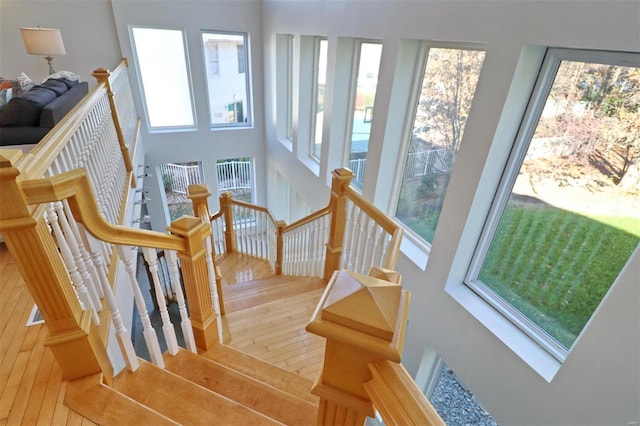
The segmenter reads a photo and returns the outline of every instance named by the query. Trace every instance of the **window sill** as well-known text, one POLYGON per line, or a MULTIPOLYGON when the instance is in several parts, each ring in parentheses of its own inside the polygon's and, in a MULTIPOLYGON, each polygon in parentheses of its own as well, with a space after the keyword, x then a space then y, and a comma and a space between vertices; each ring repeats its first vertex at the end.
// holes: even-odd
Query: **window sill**
POLYGON ((280 143, 282 145, 290 152, 294 151, 293 150, 293 144, 291 139, 285 138, 277 137, 277 139, 280 143))
POLYGON ((214 132, 221 131, 243 130, 250 130, 254 128, 253 125, 230 125, 228 126, 210 126, 210 131, 214 132))
POLYGON ((299 161, 305 165, 315 176, 319 177, 320 170, 320 166, 318 162, 312 158, 310 157, 299 157, 299 161))
POLYGON ((408 229, 398 222, 404 229, 403 237, 402 239, 400 248, 401 252, 419 268, 423 271, 425 271, 429 255, 430 249, 422 242, 415 241, 415 237, 408 232, 408 229))
POLYGON ((548 352, 518 328, 510 321, 492 307, 472 290, 462 283, 455 283, 446 285, 445 291, 519 357, 545 380, 550 383, 559 370, 562 364, 548 352))

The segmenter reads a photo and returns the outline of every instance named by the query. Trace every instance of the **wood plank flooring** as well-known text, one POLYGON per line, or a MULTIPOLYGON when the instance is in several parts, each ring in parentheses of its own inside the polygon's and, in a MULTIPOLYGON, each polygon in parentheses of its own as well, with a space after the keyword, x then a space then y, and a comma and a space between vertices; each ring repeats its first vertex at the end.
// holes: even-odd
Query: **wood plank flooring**
MULTIPOLYGON (((33 305, 33 301, 5 245, 0 242, 0 425, 69 425, 88 426, 96 424, 63 405, 67 382, 62 382, 62 373, 49 349, 45 348, 43 344, 48 332, 44 325, 25 326, 33 305)), ((324 339, 307 333, 304 329, 321 294, 323 283, 318 283, 317 288, 304 293, 271 301, 228 314, 225 319, 231 338, 229 345, 285 369, 313 379, 321 366, 324 349, 324 339)), ((222 262, 221 269, 227 285, 231 286, 240 282, 270 276, 269 268, 251 266, 253 260, 231 255, 222 262)))
POLYGON ((0 247, 0 426, 9 425, 74 425, 87 426, 96 424, 64 406, 63 401, 67 383, 62 381, 62 372, 49 349, 44 347, 44 341, 49 333, 44 325, 25 326, 34 303, 5 244, 1 242, 0 247))

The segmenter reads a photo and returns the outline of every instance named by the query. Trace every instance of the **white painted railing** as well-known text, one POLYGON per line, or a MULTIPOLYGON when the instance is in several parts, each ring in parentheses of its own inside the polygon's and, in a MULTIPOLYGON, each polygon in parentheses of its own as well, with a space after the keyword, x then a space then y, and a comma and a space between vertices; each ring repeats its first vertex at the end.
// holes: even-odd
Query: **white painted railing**
POLYGON ((237 201, 233 201, 232 206, 233 228, 235 232, 235 238, 236 250, 240 253, 268 261, 271 267, 275 269, 276 259, 277 233, 277 226, 273 217, 267 209, 237 201))
POLYGON ((170 163, 165 163, 160 166, 163 181, 166 181, 165 185, 171 188, 171 191, 183 194, 187 194, 187 188, 189 185, 202 183, 202 179, 199 165, 185 165, 170 163))
MULTIPOLYGON (((403 175, 404 179, 409 179, 432 174, 437 175, 447 173, 452 166, 451 153, 448 149, 438 149, 433 150, 421 151, 408 154, 404 173, 403 175)), ((362 188, 366 163, 366 158, 360 159, 349 160, 348 167, 351 169, 355 176, 352 183, 359 188, 362 188)))
POLYGON ((351 201, 348 201, 346 206, 345 235, 342 255, 341 260, 341 268, 364 274, 368 273, 370 267, 383 265, 388 251, 391 245, 393 235, 388 232, 361 208, 351 201))
POLYGON ((303 220, 282 229, 283 248, 282 259, 282 273, 286 275, 292 275, 316 277, 322 277, 324 272, 324 266, 326 255, 326 245, 329 237, 330 211, 327 210, 316 215, 309 216, 309 220, 303 220))
POLYGON ((217 163, 216 166, 218 182, 218 188, 220 192, 225 191, 231 191, 239 189, 252 189, 252 169, 250 161, 224 161, 226 162, 217 163))

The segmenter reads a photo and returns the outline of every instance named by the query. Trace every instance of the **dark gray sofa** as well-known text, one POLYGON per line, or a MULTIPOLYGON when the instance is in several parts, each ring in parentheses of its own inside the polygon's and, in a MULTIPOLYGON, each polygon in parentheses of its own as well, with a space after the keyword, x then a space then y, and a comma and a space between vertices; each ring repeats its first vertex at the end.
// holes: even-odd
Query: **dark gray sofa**
POLYGON ((88 92, 88 83, 61 79, 49 79, 41 85, 37 85, 20 95, 11 99, 0 112, 0 147, 10 147, 16 145, 23 145, 36 144, 75 106, 88 92))

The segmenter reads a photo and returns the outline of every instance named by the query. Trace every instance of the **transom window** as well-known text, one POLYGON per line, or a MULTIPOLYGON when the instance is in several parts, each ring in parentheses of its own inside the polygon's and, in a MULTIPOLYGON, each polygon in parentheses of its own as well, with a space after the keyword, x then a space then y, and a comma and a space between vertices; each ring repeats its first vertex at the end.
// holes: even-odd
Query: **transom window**
POLYGON ((252 122, 249 83, 248 62, 247 33, 216 32, 204 31, 202 35, 202 42, 207 81, 207 89, 210 114, 210 124, 211 128, 232 127, 243 127, 250 126, 252 122))
POLYGON ((605 296, 640 241, 640 191, 638 186, 640 146, 640 59, 637 54, 550 49, 547 53, 532 97, 466 281, 471 288, 560 361, 565 359, 568 352, 605 296))

